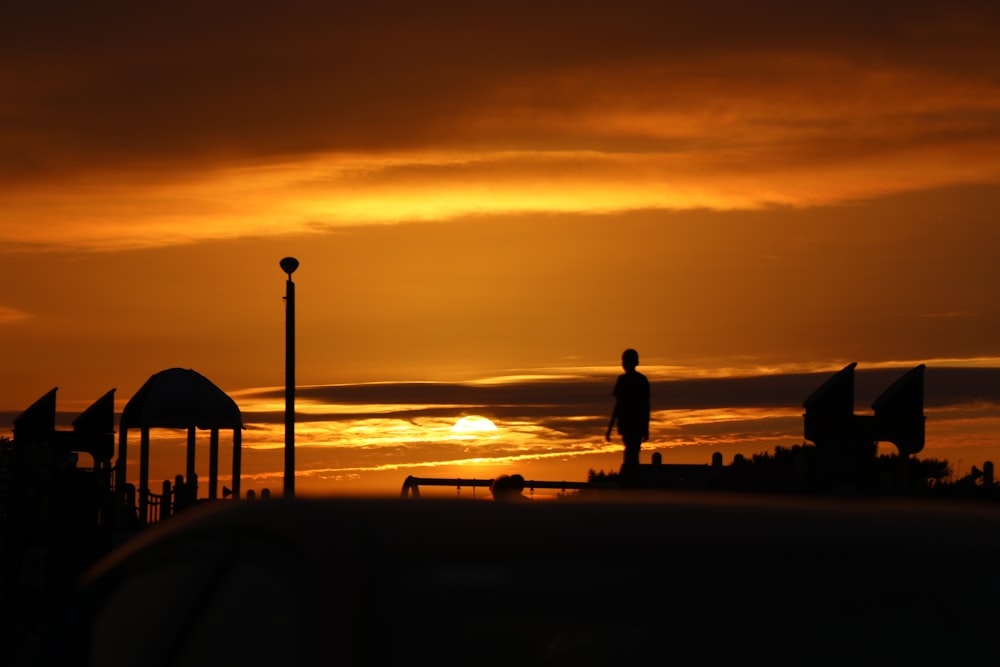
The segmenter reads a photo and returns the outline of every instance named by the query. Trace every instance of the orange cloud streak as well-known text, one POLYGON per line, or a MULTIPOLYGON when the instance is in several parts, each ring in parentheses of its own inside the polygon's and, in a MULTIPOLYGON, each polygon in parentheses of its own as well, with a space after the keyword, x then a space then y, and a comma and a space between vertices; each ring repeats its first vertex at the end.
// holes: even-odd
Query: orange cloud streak
MULTIPOLYGON (((590 57, 566 61, 545 48, 543 62, 481 60, 475 86, 467 86, 472 72, 433 61, 412 60, 414 71, 438 71, 434 89, 400 89, 375 60, 358 63, 394 99, 348 89, 352 115, 322 96, 301 119, 289 109, 275 110, 266 132, 215 117, 245 96, 256 101, 240 115, 275 105, 266 75, 245 74, 228 84, 231 97, 206 104, 205 91, 196 87, 200 71, 171 71, 164 84, 173 94, 170 111, 141 107, 151 125, 117 136, 103 126, 120 111, 108 108, 105 118, 81 107, 78 126, 30 107, 46 95, 71 94, 72 82, 51 72, 51 61, 31 84, 13 77, 8 83, 25 96, 10 114, 24 113, 25 135, 5 130, 10 178, 0 201, 0 235, 10 244, 112 249, 181 244, 200 240, 315 232, 344 226, 454 219, 482 214, 622 212, 640 209, 753 209, 775 205, 816 206, 926 188, 1000 182, 1000 87, 990 70, 968 69, 966 61, 991 36, 956 10, 937 33, 922 35, 929 47, 937 40, 953 45, 951 60, 917 57, 909 42, 935 22, 920 13, 885 27, 896 32, 897 45, 843 33, 808 45, 792 34, 723 48, 705 31, 669 47, 641 32, 634 37, 648 46, 595 52, 590 57), (187 119, 191 133, 165 145, 156 128, 174 135, 171 113, 187 119), (316 117, 312 107, 328 110, 329 118, 316 117)), ((324 70, 306 68, 286 82, 296 94, 324 83, 324 70)), ((93 77, 126 77, 102 50, 91 64, 93 77)), ((225 67, 215 54, 205 52, 205 68, 225 67)), ((249 58, 273 47, 263 41, 244 54, 249 58)), ((412 43, 416 35, 401 33, 399 45, 412 43)))

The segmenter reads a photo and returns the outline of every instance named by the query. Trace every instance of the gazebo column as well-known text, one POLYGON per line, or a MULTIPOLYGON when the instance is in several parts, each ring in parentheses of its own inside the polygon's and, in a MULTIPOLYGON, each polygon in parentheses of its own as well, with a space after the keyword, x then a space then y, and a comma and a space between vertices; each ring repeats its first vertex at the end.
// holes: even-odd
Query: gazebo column
POLYGON ((218 472, 219 444, 219 430, 213 427, 210 432, 209 472, 209 482, 208 497, 213 500, 217 498, 218 472))
POLYGON ((241 462, 241 428, 238 427, 233 429, 233 451, 232 494, 234 500, 239 500, 241 491, 240 488, 241 462))
POLYGON ((140 458, 140 477, 138 507, 139 519, 140 523, 144 525, 148 522, 147 511, 149 487, 149 451, 150 445, 149 428, 144 425, 141 429, 140 458))
POLYGON ((196 473, 195 468, 195 455, 196 433, 196 427, 192 426, 188 428, 187 439, 186 462, 186 482, 189 483, 193 480, 196 473))
MULTIPOLYGON (((114 496, 108 501, 115 503, 109 509, 109 517, 115 527, 123 525, 125 520, 125 513, 126 485, 127 441, 127 426, 119 423, 119 438, 118 455, 113 468, 114 496)), ((131 506, 127 509, 131 513, 131 506)))
POLYGON ((124 493, 126 483, 127 443, 127 427, 121 424, 119 426, 119 443, 117 460, 115 464, 115 489, 118 494, 124 493))

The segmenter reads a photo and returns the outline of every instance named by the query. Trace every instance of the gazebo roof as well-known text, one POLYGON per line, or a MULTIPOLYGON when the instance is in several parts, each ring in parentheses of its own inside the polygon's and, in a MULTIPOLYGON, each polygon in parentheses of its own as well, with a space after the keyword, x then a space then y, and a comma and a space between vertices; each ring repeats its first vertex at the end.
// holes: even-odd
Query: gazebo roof
POLYGON ((242 414, 233 399, 202 375, 191 369, 173 368, 152 375, 128 402, 121 413, 120 428, 163 428, 242 429, 242 414))

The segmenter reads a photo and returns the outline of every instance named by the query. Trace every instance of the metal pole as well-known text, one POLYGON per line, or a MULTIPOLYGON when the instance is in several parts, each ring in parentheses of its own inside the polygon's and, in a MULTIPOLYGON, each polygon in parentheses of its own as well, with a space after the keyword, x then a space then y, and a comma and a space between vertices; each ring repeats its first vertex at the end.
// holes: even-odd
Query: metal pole
POLYGON ((298 267, 298 261, 291 257, 281 259, 280 266, 287 273, 286 290, 286 315, 285 404, 285 450, 284 497, 290 498, 295 496, 295 467, 294 444, 295 406, 295 286, 292 280, 292 274, 298 267))

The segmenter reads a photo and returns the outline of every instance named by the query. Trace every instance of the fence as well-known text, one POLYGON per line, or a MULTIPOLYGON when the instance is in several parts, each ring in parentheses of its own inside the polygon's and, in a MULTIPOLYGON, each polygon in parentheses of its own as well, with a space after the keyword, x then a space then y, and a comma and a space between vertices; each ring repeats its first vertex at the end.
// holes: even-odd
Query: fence
MULTIPOLYGON (((419 490, 420 486, 453 487, 460 491, 464 486, 474 489, 484 487, 488 489, 492 486, 494 479, 431 478, 421 478, 408 476, 404 482, 401 493, 401 497, 419 497, 419 490)), ((591 484, 587 482, 553 481, 525 480, 523 489, 532 493, 537 489, 551 489, 564 491, 591 488, 591 484)))

